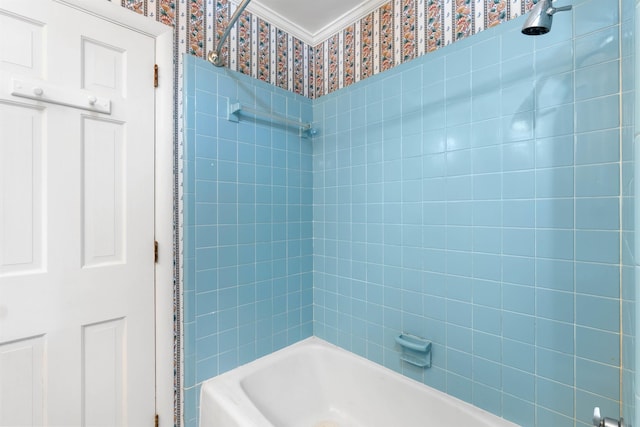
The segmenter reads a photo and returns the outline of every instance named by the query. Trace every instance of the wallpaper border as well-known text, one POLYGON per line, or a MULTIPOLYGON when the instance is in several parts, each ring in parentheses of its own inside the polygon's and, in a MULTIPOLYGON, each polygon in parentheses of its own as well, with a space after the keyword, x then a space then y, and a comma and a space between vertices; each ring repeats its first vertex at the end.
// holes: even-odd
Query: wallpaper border
MULTIPOLYGON (((290 91, 313 99, 332 92, 463 39, 522 15, 532 7, 536 0, 390 0, 315 46, 311 46, 256 15, 244 11, 221 50, 225 66, 231 69, 290 91)), ((178 51, 202 58, 216 46, 237 6, 230 0, 180 0, 181 12, 177 13, 175 0, 121 0, 122 6, 176 28, 184 37, 178 37, 178 51)))

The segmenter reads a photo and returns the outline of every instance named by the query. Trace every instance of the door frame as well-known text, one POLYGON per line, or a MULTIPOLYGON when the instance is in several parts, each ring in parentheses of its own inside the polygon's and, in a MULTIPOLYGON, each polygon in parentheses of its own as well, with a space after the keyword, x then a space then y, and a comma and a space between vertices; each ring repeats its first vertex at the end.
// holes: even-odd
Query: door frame
MULTIPOLYGON (((120 2, 79 0, 53 0, 155 39, 155 59, 159 68, 158 79, 158 86, 155 91, 155 190, 155 239, 158 243, 158 257, 155 266, 155 306, 156 408, 161 427, 174 424, 174 344, 174 286, 173 211, 174 207, 173 194, 174 121, 174 82, 173 50, 174 29, 150 18, 142 16, 121 6, 120 2)), ((149 70, 150 82, 154 71, 149 70)))

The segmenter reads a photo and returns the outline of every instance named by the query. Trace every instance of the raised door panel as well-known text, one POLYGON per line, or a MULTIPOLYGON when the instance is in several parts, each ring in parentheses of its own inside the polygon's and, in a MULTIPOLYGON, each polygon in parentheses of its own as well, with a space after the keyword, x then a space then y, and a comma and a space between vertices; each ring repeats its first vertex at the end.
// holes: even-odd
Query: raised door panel
POLYGON ((44 114, 40 109, 22 105, 13 105, 0 101, 0 199, 2 208, 0 210, 0 276, 31 273, 43 270, 45 230, 43 226, 46 190, 44 179, 46 166, 43 156, 42 122, 44 114))
POLYGON ((123 362, 126 358, 125 350, 126 340, 125 334, 126 328, 126 319, 116 319, 95 324, 82 326, 82 372, 83 425, 99 427, 120 426, 125 425, 125 417, 126 409, 124 396, 126 392, 125 387, 125 366, 123 362))
POLYGON ((123 138, 123 124, 100 118, 82 117, 83 182, 82 201, 83 215, 83 266, 88 267, 111 264, 125 263, 125 245, 126 241, 125 222, 125 191, 126 149, 123 138))
POLYGON ((82 66, 82 88, 88 90, 95 91, 106 96, 117 96, 124 97, 125 93, 125 79, 127 55, 127 51, 121 48, 114 46, 95 40, 84 37, 82 39, 82 56, 81 60, 82 66))
POLYGON ((45 336, 38 336, 7 343, 0 344, 0 395, 0 426, 37 426, 44 425, 44 403, 45 389, 44 362, 45 336))
POLYGON ((0 11, 0 64, 2 64, 1 71, 6 72, 20 73, 23 76, 27 76, 35 78, 39 78, 43 77, 43 62, 44 46, 45 42, 44 35, 44 24, 39 21, 5 11, 0 11))

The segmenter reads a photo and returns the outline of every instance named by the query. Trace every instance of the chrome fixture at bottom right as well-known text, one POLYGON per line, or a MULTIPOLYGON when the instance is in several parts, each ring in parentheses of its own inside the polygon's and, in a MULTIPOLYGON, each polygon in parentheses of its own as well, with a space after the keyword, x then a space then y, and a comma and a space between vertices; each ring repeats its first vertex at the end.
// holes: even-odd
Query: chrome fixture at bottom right
POLYGON ((595 406, 593 416, 593 425, 597 427, 625 427, 624 421, 622 417, 618 420, 613 419, 608 417, 602 417, 600 413, 600 408, 595 406))

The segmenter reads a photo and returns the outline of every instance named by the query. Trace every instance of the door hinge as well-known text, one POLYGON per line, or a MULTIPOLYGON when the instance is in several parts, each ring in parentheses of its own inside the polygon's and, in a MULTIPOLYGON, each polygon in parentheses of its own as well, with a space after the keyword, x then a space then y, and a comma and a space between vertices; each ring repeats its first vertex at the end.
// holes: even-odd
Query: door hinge
POLYGON ((157 64, 154 64, 154 88, 157 88, 158 86, 158 72, 159 68, 157 64))
POLYGON ((159 416, 157 413, 154 418, 154 425, 155 427, 159 427, 159 416))
POLYGON ((154 262, 157 263, 158 261, 159 256, 158 253, 158 242, 156 241, 154 241, 154 262))

